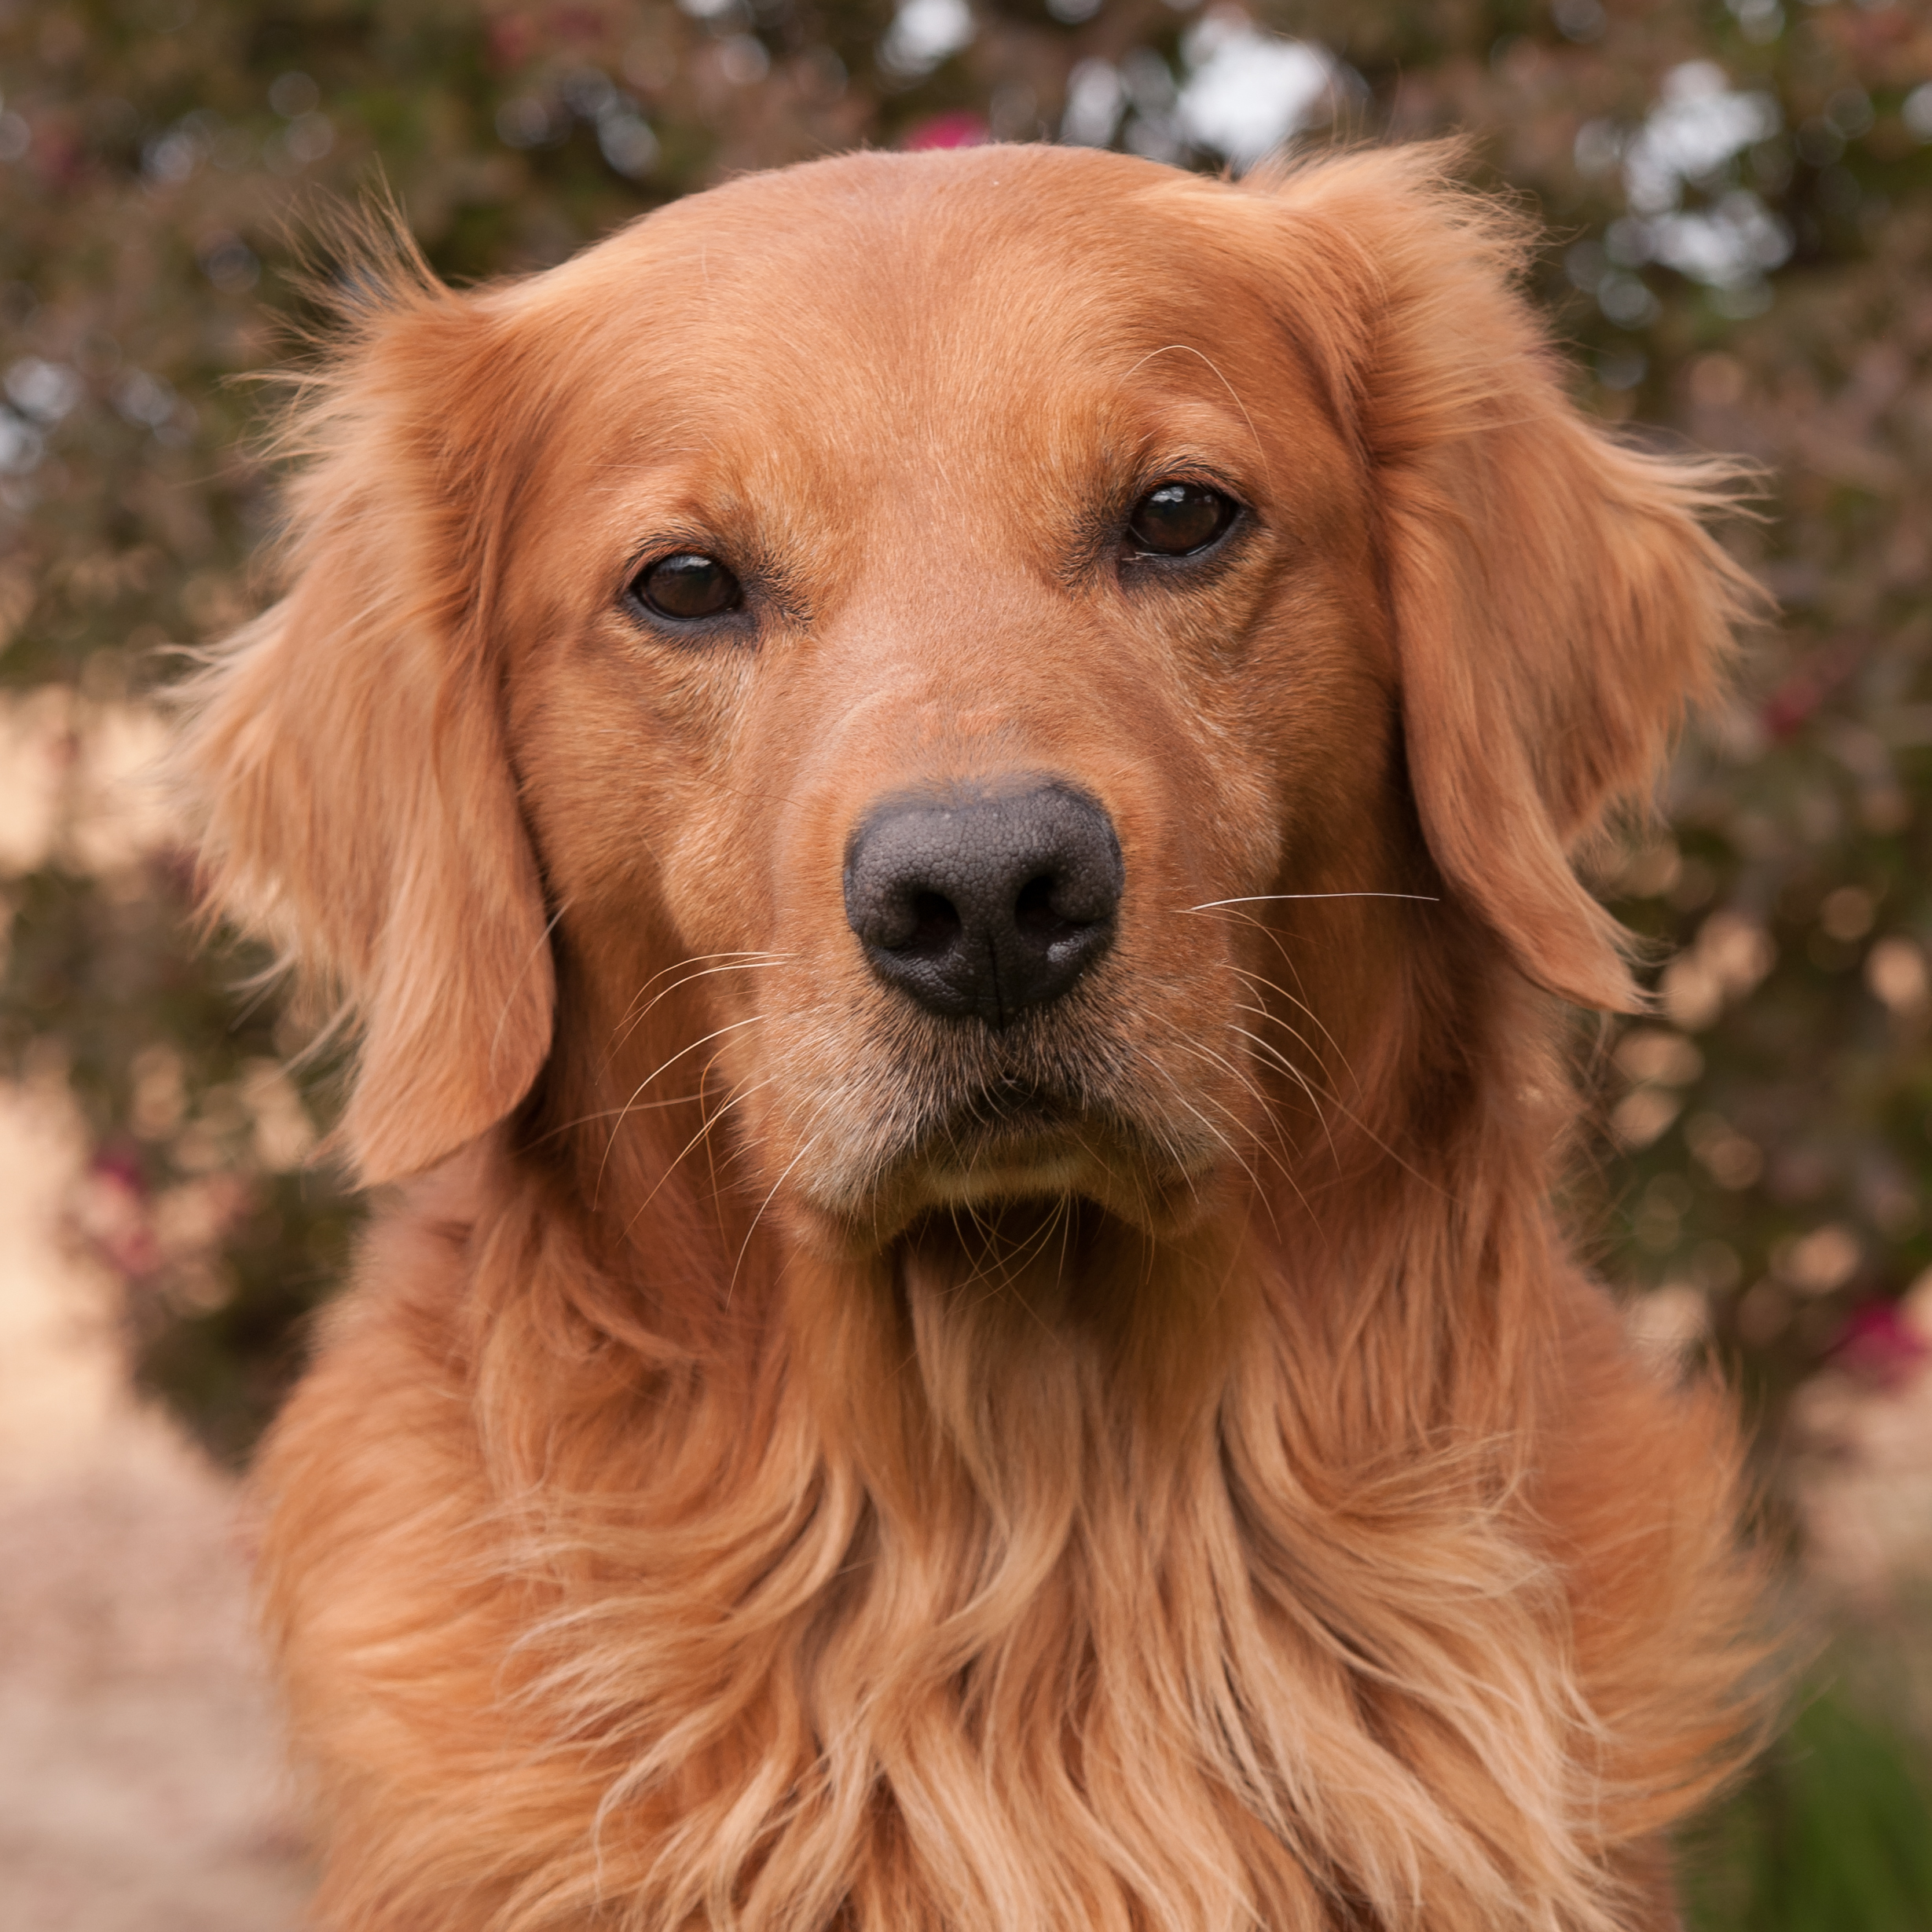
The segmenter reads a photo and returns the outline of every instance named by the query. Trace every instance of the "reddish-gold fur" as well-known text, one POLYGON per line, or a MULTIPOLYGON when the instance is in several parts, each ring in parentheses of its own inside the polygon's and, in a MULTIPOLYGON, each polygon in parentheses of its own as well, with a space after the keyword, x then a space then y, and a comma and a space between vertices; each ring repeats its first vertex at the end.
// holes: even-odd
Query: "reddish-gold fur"
POLYGON ((1710 693, 1742 585, 1697 522, 1717 479, 1619 444, 1577 414, 1512 278, 1521 242, 1504 216, 1441 181, 1429 152, 1365 153, 1234 186, 1093 152, 999 148, 828 161, 679 203, 545 276, 463 297, 401 273, 302 405, 292 590, 207 674, 187 742, 213 896, 341 994, 362 1038, 342 1144, 369 1182, 398 1181, 266 1457, 267 1604, 327 1850, 321 1917, 355 1932, 731 1926, 748 1932, 1204 1932, 1660 1927, 1674 1923, 1661 1839, 1736 1763, 1756 1725, 1752 1572, 1736 1544, 1737 1443, 1722 1402, 1634 1357, 1546 1204, 1573 1108, 1560 1003, 1631 1003, 1616 931, 1570 867, 1616 801, 1641 797, 1684 705, 1710 693), (868 973, 839 896, 843 841, 869 801, 907 786, 1022 771, 1065 775, 1112 812, 1127 877, 1116 944, 1069 995, 999 1033, 922 1014, 868 973), (1116 569, 1109 533, 1136 495, 1177 471, 1220 478, 1254 512, 1245 537, 1212 567, 1153 581, 1116 569), (652 544, 716 551, 759 585, 757 643, 680 644, 625 614, 619 593, 652 544))

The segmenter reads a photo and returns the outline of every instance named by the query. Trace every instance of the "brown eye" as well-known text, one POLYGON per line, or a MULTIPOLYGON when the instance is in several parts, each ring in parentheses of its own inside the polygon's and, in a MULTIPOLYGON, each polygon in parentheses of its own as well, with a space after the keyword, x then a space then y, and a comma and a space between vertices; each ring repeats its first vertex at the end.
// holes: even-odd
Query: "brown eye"
POLYGON ((1186 556, 1206 548, 1224 532, 1236 515, 1237 507, 1231 499, 1216 489, 1194 483, 1174 482, 1163 484, 1144 496, 1135 507, 1128 522, 1128 533, 1140 552, 1168 557, 1186 556))
POLYGON ((742 607, 742 588, 732 573, 715 558, 703 554, 684 552, 663 558, 642 571, 632 586, 632 595, 655 614, 676 620, 690 621, 715 616, 742 607))

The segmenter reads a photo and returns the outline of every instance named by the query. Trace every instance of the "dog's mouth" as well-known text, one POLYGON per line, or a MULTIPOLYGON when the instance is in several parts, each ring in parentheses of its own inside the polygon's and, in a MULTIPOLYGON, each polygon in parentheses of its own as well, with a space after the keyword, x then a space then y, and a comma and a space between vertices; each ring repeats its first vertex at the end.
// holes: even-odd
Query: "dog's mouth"
POLYGON ((1191 1217, 1217 1149, 1176 1142, 1120 1108, 1048 1084, 1008 1076, 979 1083, 929 1110, 860 1172, 848 1171, 840 1201, 819 1192, 815 1204, 838 1226, 843 1241, 877 1251, 916 1225, 964 1219, 983 1224, 1040 1212, 1096 1211, 1151 1233, 1168 1231, 1191 1217))
POLYGON ((921 1190, 937 1204, 976 1206, 996 1201, 1062 1197, 1081 1191, 1080 1182, 1097 1161, 1105 1161, 1109 1143, 1123 1140, 1120 1124, 1061 1093, 1010 1080, 991 1087, 957 1105, 926 1131, 910 1151, 906 1165, 921 1190))
POLYGON ((1130 1026, 1094 998, 1079 998, 996 1029, 972 1021, 940 1025, 890 1004, 863 1032, 862 1050, 788 1061, 740 1120, 753 1149, 753 1182, 787 1216, 796 1237, 851 1259, 878 1256, 918 1218, 933 1211, 971 1216, 1027 1203, 1087 1202, 1147 1237, 1167 1237, 1193 1226, 1222 1198, 1221 1179, 1240 1166, 1241 1095, 1202 1087, 1198 1055, 1160 1006, 1130 1026))

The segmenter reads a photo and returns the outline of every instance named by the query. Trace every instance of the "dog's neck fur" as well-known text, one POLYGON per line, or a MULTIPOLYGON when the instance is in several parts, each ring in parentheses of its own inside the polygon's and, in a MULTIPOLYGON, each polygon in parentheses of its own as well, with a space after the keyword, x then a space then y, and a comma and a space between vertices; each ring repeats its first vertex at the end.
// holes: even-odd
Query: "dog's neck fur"
MULTIPOLYGON (((1515 1021, 1455 1058, 1487 1072, 1377 1109, 1369 1141, 1338 1140, 1337 1161, 1387 1141, 1378 1186, 1319 1190, 1294 1213, 1238 1190, 1190 1237, 1164 1245, 1043 1220, 1030 1242, 907 1245, 866 1263, 828 1259, 761 1227, 726 1269, 699 1246, 742 1239, 667 1127, 621 1195, 595 1133, 544 1140, 538 1101, 464 1231, 459 1362, 498 1539, 467 1559, 493 1566, 525 1606, 499 1688, 545 1725, 518 1745, 549 1802, 572 1782, 599 1825, 593 1856, 544 1855, 556 1923, 628 1900, 642 1925, 915 1928, 1237 1927, 1604 1927, 1633 1923, 1623 1846, 1684 1809, 1710 1768, 1661 1748, 1651 1708, 1641 1754, 1618 1735, 1633 1699, 1654 1695, 1656 1659, 1631 1677, 1633 1637, 1580 1634, 1573 1604, 1605 1585, 1583 1545, 1603 1527, 1567 1520, 1561 1454, 1537 1421, 1556 1402, 1559 1330, 1586 1320, 1542 1206, 1559 1111, 1550 1026, 1527 992, 1515 1021), (672 1319, 669 1285, 731 1275, 733 1306, 672 1319), (629 1226, 618 1249, 592 1256, 584 1230, 629 1226)), ((1707 1636, 1728 1615, 1715 1570, 1673 1584, 1701 1622, 1682 1633, 1705 1723, 1718 1666, 1707 1636)))

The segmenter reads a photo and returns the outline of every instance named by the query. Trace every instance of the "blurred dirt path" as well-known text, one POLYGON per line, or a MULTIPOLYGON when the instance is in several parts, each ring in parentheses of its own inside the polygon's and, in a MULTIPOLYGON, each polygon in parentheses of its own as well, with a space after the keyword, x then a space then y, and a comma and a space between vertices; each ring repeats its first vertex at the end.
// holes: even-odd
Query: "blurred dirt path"
POLYGON ((251 1633, 234 1486, 158 1413, 137 1404, 126 1386, 113 1281, 71 1252, 58 1219, 82 1153, 76 1124, 63 1100, 0 1083, 0 1926, 8 1932, 292 1932, 307 1889, 302 1846, 292 1824, 271 1706, 251 1633))

